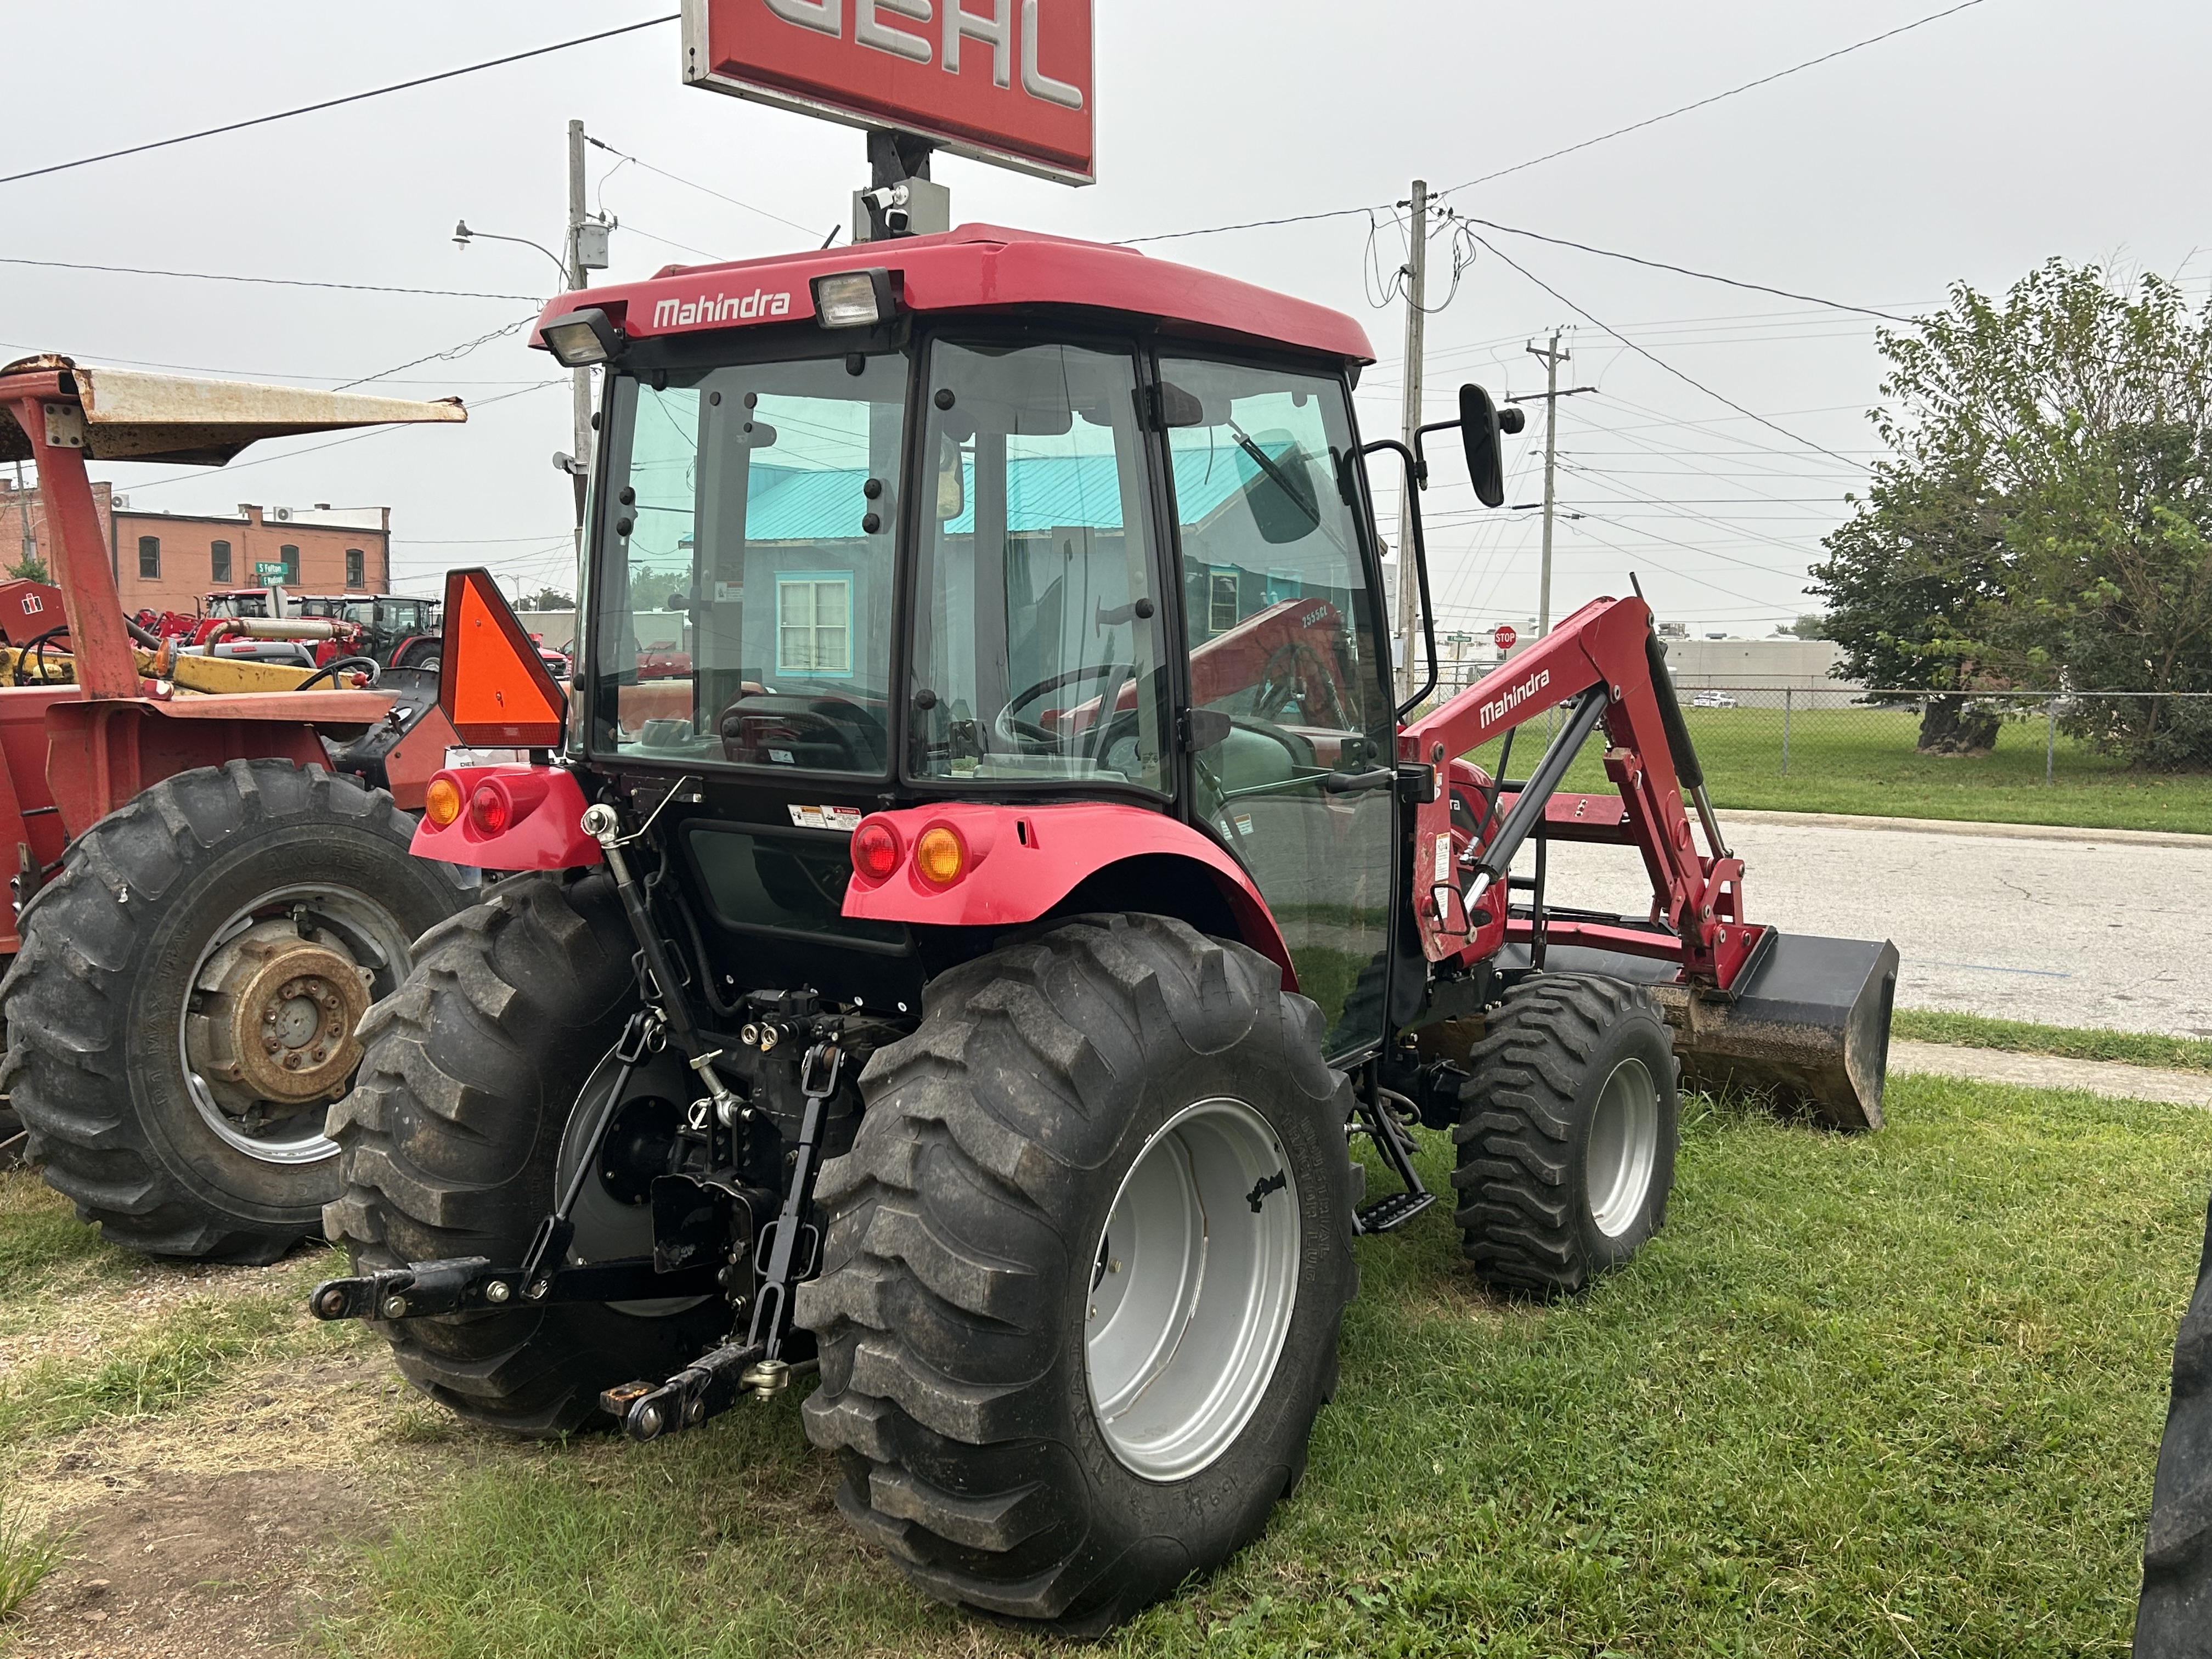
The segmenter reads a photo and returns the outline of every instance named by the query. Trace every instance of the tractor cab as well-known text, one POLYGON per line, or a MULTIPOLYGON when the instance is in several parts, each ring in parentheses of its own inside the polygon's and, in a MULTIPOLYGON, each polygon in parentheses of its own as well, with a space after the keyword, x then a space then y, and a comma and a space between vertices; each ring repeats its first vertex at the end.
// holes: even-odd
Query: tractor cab
MULTIPOLYGON (((893 802, 1109 801, 1182 825, 1243 868, 1273 915, 1299 983, 1321 1002, 1340 1048, 1379 1040, 1379 1003, 1346 1019, 1346 994, 1384 956, 1390 924, 1394 726, 1379 564, 1349 398, 1365 342, 1346 337, 1319 349, 1170 332, 1162 315, 1093 307, 1048 321, 973 308, 941 317, 902 309, 870 325, 805 324, 634 342, 609 380, 577 750, 623 777, 694 776, 716 823, 688 833, 727 927, 848 939, 880 951, 884 929, 845 918, 846 849, 820 830, 893 802), (689 673, 647 675, 642 653, 678 633, 689 673)), ((955 240, 941 252, 1002 259, 1013 248, 955 240)), ((1085 262, 1116 270, 1141 262, 1115 250, 1081 249, 1085 262)))

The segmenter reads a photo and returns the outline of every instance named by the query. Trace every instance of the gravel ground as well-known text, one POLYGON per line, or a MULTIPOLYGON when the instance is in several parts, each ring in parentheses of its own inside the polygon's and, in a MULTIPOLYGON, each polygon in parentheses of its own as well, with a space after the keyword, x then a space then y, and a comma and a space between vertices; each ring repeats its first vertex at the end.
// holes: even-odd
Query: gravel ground
MULTIPOLYGON (((1894 939, 1901 957, 1899 1005, 2042 1023, 2201 1037, 2212 1036, 2212 957, 2203 932, 2212 915, 2212 837, 2149 836, 2007 825, 1936 830, 1877 819, 1791 822, 1789 814, 1721 813, 1723 829, 1746 864, 1746 919, 1803 933, 1894 939)), ((1559 844, 1553 846, 1547 888, 1554 902, 1644 913, 1650 888, 1632 849, 1559 844)))

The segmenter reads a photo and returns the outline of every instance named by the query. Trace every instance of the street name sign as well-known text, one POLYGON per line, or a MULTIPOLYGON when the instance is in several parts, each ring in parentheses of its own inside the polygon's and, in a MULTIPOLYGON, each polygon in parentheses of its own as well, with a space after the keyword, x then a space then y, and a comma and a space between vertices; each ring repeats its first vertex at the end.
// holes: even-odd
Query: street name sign
POLYGON ((1094 179, 1092 0, 683 0, 683 47, 684 82, 855 126, 916 132, 957 155, 1070 184, 1089 184, 1094 179))

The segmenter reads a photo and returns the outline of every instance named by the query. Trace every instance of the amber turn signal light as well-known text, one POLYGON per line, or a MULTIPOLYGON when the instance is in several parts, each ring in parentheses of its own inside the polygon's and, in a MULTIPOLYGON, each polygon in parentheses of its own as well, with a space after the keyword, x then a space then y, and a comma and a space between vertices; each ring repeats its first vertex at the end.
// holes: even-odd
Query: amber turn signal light
POLYGON ((879 882, 889 878, 897 867, 902 850, 896 832, 890 823, 872 819, 864 823, 855 830, 850 846, 851 860, 857 874, 868 880, 879 882))
POLYGON ((433 779, 426 791, 424 805, 425 815, 435 828, 441 830, 452 824, 459 815, 463 805, 459 787, 450 777, 441 775, 433 779))
POLYGON ((947 825, 939 823, 925 830, 916 842, 914 857, 915 866, 924 880, 933 885, 941 887, 951 885, 965 873, 966 848, 957 832, 947 825))

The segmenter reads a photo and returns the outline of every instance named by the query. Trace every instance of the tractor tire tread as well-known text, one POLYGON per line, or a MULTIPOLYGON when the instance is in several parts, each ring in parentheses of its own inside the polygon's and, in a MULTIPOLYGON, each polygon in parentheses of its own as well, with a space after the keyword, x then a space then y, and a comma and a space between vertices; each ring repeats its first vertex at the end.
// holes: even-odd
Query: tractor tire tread
MULTIPOLYGON (((265 758, 234 760, 159 781, 75 838, 64 854, 63 869, 33 895, 18 919, 22 947, 0 982, 0 1015, 11 1039, 0 1065, 0 1087, 27 1130, 25 1161, 43 1165, 46 1179, 111 1242, 148 1253, 244 1263, 270 1262, 313 1231, 241 1224, 171 1179, 136 1118, 124 1045, 131 992, 152 906, 131 909, 134 896, 158 902, 202 858, 241 831, 279 819, 310 823, 349 818, 405 844, 415 826, 388 794, 314 765, 265 758)), ((453 882, 455 906, 468 897, 456 873, 437 865, 453 882)))
MULTIPOLYGON (((1592 1062, 1623 1021, 1647 1019, 1670 1047, 1665 1088, 1673 1085, 1670 1040, 1656 1000, 1646 988, 1594 975, 1538 975, 1516 986, 1488 1019, 1486 1033, 1470 1050, 1459 1122, 1451 1130, 1458 1157, 1451 1181, 1460 1197, 1454 1218, 1463 1231, 1463 1253, 1483 1279, 1506 1292, 1556 1296, 1582 1291, 1597 1270, 1580 1237, 1581 1195, 1576 1189, 1577 1099, 1592 1062)), ((1663 1225, 1666 1190, 1662 1185, 1655 1198, 1650 1230, 1663 1225)), ((1672 1112, 1667 1120, 1671 1173, 1672 1112)))
MULTIPOLYGON (((817 1194, 825 1219, 821 1275, 799 1287, 796 1316, 820 1341, 822 1384, 802 1407, 810 1437, 841 1457, 840 1510, 929 1595, 988 1611, 1093 1634, 1171 1589, 1190 1565, 1179 1546, 1156 1559, 1101 1558, 1080 1513, 1086 1501, 1073 1451, 1042 1435, 1050 1391, 1066 1386, 1057 1324, 1071 1252, 1088 1249, 1058 1231, 1068 1194, 1111 1154, 1129 1096, 1128 1057, 1152 1042, 1218 1054, 1274 1019, 1294 1087, 1340 1121, 1349 1111, 1349 1083, 1322 1063, 1320 1014, 1310 1000, 1280 991, 1280 969, 1261 956, 1163 917, 1114 915, 1067 921, 937 978, 921 1026, 875 1054, 862 1078, 870 1108, 850 1153, 825 1165, 817 1194), (1089 1031, 1060 1011, 1085 1009, 1089 1031)), ((1337 1300, 1326 1311, 1328 1350, 1352 1285, 1347 1204, 1325 1277, 1337 1300)), ((1235 1548, 1259 1530, 1278 1492, 1231 1519, 1235 1548)))
POLYGON ((2212 1628, 2212 1206, 2208 1206, 2205 1240, 2192 1298, 2176 1335, 2168 1411, 2155 1469, 2134 1645, 2136 1659, 2177 1659, 2204 1654, 2204 1633, 2212 1628))

